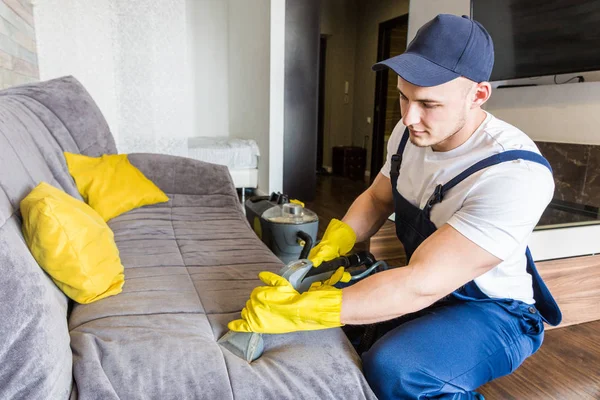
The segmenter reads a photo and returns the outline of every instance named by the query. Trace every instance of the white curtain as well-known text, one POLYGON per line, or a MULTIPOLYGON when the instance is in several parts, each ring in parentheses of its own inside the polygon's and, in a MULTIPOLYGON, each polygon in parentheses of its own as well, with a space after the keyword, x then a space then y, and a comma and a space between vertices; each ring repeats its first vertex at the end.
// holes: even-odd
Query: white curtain
POLYGON ((72 75, 79 79, 95 100, 104 114, 115 137, 120 153, 149 152, 187 156, 187 138, 193 135, 193 86, 190 59, 191 50, 186 15, 186 0, 38 0, 33 3, 40 69, 40 79, 44 80, 66 75, 72 75))

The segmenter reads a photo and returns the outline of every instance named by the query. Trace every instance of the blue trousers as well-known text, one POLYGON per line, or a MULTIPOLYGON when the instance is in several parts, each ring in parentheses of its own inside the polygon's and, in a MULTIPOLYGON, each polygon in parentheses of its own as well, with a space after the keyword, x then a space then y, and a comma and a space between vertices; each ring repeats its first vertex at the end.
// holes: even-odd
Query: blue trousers
POLYGON ((479 395, 473 391, 487 382, 512 372, 528 357, 537 351, 543 341, 544 331, 543 323, 535 307, 515 300, 492 301, 488 300, 476 300, 468 301, 452 298, 424 310, 381 324, 378 328, 380 337, 368 351, 362 354, 364 373, 372 389, 379 399, 477 399, 479 395))

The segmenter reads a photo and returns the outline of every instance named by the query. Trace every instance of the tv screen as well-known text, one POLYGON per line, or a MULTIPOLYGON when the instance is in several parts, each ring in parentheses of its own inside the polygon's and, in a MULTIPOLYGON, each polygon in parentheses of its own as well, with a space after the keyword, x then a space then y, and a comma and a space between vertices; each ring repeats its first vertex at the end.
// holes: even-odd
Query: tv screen
POLYGON ((471 0, 471 17, 482 24, 489 32, 494 42, 495 50, 495 63, 491 78, 493 81, 596 70, 600 70, 600 0, 471 0))

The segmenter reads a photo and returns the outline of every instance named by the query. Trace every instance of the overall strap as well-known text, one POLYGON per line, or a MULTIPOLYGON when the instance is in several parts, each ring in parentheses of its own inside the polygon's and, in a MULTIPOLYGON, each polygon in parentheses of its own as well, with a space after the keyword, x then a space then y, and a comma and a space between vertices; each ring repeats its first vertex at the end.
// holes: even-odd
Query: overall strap
POLYGON ((562 320, 562 313, 559 307, 539 273, 537 269, 529 248, 528 246, 526 249, 527 267, 527 271, 532 277, 532 285, 534 296, 536 302, 535 306, 539 311, 540 315, 544 321, 553 326, 559 325, 562 320))
POLYGON ((397 189, 397 181, 399 176, 399 172, 402 161, 404 151, 409 137, 409 132, 407 127, 404 132, 398 148, 396 154, 392 155, 391 162, 390 177, 393 191, 396 195, 397 189))
POLYGON ((446 192, 476 172, 491 166, 506 162, 520 159, 535 162, 548 168, 552 174, 552 169, 549 163, 544 157, 537 153, 531 151, 521 150, 511 150, 493 155, 476 163, 459 174, 444 185, 440 184, 436 187, 433 194, 429 199, 425 207, 425 211, 428 215, 434 204, 441 202, 446 192))

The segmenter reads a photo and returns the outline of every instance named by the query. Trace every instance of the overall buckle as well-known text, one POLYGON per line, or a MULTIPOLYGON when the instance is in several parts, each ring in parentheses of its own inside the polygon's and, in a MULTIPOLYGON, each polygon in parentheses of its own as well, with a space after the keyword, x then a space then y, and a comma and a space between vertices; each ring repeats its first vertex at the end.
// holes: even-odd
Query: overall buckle
POLYGON ((398 176, 399 174, 399 170, 401 165, 402 159, 400 155, 398 154, 393 154, 391 160, 391 165, 390 176, 398 176))
POLYGON ((435 204, 440 203, 443 199, 443 184, 439 184, 435 187, 434 191, 428 200, 425 207, 425 210, 428 216, 431 209, 435 204))

